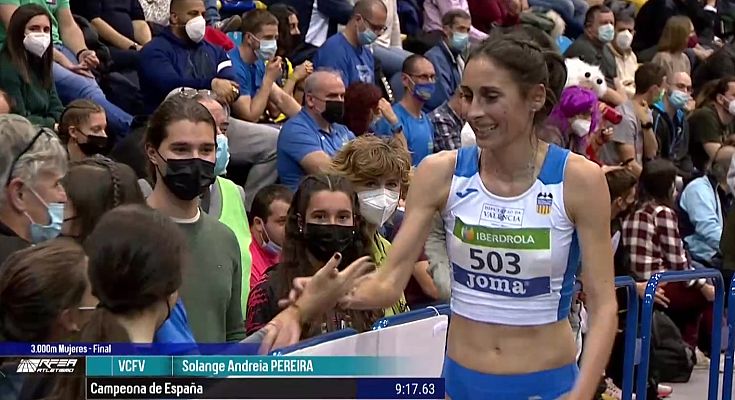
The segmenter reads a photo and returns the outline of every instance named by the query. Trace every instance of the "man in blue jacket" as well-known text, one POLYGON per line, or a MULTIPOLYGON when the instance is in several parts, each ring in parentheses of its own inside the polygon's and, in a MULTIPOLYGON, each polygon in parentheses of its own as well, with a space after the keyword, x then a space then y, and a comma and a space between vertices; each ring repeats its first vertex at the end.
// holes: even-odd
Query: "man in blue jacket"
POLYGON ((213 90, 219 98, 231 104, 239 95, 239 89, 236 83, 232 63, 224 50, 203 40, 206 26, 204 17, 206 10, 203 0, 171 0, 170 26, 152 40, 142 49, 139 70, 141 86, 145 101, 144 108, 147 113, 151 113, 173 89, 184 87, 213 90))
POLYGON ((375 79, 373 54, 369 46, 386 30, 387 8, 381 0, 358 0, 354 7, 352 17, 343 32, 331 36, 319 49, 314 59, 314 65, 316 69, 325 68, 338 71, 342 75, 342 80, 346 87, 355 82, 374 83, 375 79))
POLYGON ((681 233, 694 262, 707 267, 718 267, 719 261, 719 250, 725 216, 732 203, 732 197, 727 182, 727 176, 731 160, 735 152, 735 147, 729 146, 723 146, 717 152, 707 174, 692 181, 684 188, 679 201, 682 216, 680 226, 682 227, 681 233))
POLYGON ((461 81, 461 74, 464 67, 464 62, 461 56, 469 44, 469 34, 471 27, 471 16, 466 12, 460 9, 448 11, 442 18, 443 32, 443 40, 426 52, 425 57, 431 61, 436 71, 436 89, 430 100, 424 104, 423 110, 427 113, 435 109, 450 98, 458 87, 461 81))

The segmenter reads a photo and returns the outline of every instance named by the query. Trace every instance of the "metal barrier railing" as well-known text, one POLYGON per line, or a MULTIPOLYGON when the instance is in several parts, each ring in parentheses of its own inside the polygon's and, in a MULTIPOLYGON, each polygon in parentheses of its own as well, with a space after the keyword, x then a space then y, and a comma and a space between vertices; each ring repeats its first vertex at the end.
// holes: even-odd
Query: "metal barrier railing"
POLYGON ((634 379, 634 374, 636 362, 637 333, 639 309, 636 283, 630 276, 620 276, 615 278, 615 284, 616 288, 625 288, 627 293, 627 309, 625 327, 625 337, 622 384, 622 400, 632 400, 634 379))
POLYGON ((728 334, 727 345, 725 355, 723 377, 723 389, 722 400, 732 400, 733 376, 733 368, 734 364, 733 353, 735 349, 735 277, 730 281, 728 296, 728 307, 727 318, 728 334))
POLYGON ((715 298, 713 306, 713 325, 711 351, 710 375, 708 393, 708 400, 716 400, 718 396, 719 376, 719 365, 721 346, 721 318, 723 314, 724 286, 722 275, 718 270, 707 268, 703 269, 680 271, 668 271, 654 274, 648 281, 642 305, 641 327, 640 331, 641 343, 641 355, 636 378, 637 390, 637 400, 646 400, 648 374, 650 363, 651 332, 653 320, 653 308, 655 296, 659 283, 666 282, 682 282, 705 278, 714 280, 715 289, 715 298))

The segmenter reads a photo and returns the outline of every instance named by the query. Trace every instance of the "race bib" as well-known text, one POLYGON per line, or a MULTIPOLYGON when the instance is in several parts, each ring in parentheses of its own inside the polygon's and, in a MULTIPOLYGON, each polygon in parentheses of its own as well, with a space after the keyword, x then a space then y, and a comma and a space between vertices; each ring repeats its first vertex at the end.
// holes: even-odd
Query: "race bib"
POLYGON ((456 217, 453 233, 456 239, 464 243, 458 247, 457 254, 452 253, 454 280, 469 289, 496 295, 522 298, 539 296, 551 293, 551 280, 552 268, 551 263, 550 228, 498 228, 466 224, 460 219, 456 217))

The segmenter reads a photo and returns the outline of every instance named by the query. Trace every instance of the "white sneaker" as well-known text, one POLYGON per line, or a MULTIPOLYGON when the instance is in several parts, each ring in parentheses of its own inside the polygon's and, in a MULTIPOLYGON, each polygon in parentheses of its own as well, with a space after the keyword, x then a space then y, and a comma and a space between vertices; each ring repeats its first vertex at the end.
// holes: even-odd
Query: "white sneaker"
POLYGON ((696 360, 696 364, 694 368, 699 370, 704 369, 709 369, 710 365, 710 358, 709 358, 698 348, 695 349, 696 360))
POLYGON ((661 384, 658 384, 657 391, 659 397, 662 398, 666 398, 670 396, 673 392, 673 387, 661 384))

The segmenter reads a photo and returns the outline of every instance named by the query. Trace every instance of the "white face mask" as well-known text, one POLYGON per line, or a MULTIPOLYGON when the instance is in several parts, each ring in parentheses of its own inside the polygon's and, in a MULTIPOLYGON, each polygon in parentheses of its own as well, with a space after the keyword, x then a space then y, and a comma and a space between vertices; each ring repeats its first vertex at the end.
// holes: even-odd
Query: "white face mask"
POLYGON ((731 101, 730 100, 728 107, 728 111, 731 115, 735 116, 735 99, 731 101))
POLYGON ((576 119, 571 125, 572 131, 579 137, 583 137, 589 134, 589 132, 591 125, 591 121, 582 119, 576 119))
POLYGON ((357 194, 360 202, 360 211, 363 217, 370 223, 379 227, 383 225, 393 214, 398 204, 399 198, 399 193, 388 189, 380 188, 378 189, 362 191, 357 194))
POLYGON ((51 37, 49 33, 37 32, 30 32, 24 37, 23 44, 27 51, 34 55, 38 57, 42 57, 50 45, 51 41, 51 37))
POLYGON ((197 43, 201 42, 205 36, 206 26, 206 22, 203 16, 198 16, 188 21, 185 26, 185 30, 189 38, 193 41, 197 43))
POLYGON ((623 50, 629 50, 633 40, 633 34, 629 30, 625 30, 618 33, 615 40, 618 47, 623 50))

